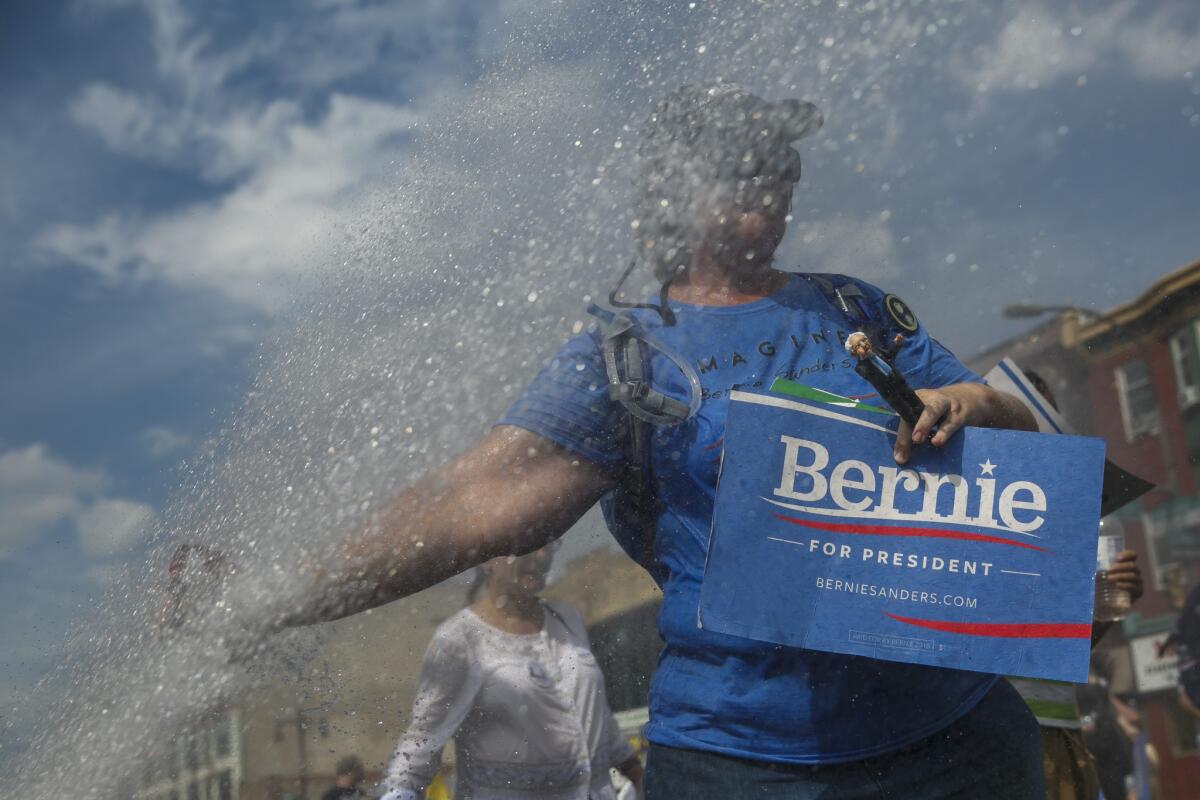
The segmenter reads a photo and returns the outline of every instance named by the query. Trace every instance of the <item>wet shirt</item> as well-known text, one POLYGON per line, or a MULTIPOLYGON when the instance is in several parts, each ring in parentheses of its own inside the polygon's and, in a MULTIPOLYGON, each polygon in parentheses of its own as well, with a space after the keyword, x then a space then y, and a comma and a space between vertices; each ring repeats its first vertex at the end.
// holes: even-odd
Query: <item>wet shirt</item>
POLYGON ((453 737, 457 757, 455 797, 459 800, 516 800, 533 796, 550 800, 612 800, 615 796, 607 769, 628 760, 634 750, 621 734, 607 702, 602 673, 590 649, 580 614, 566 604, 544 601, 544 629, 529 635, 504 632, 484 622, 468 607, 439 626, 424 657, 409 728, 395 750, 384 785, 384 800, 419 800, 437 772, 442 748, 453 737))
MULTIPOLYGON (((672 303, 678 324, 664 327, 653 311, 636 312, 645 329, 695 367, 703 389, 700 410, 681 425, 655 430, 650 452, 661 511, 657 524, 655 555, 664 596, 658 623, 665 646, 651 684, 648 739, 659 744, 718 752, 758 760, 808 764, 856 760, 902 747, 942 728, 970 710, 994 683, 993 676, 784 647, 699 629, 697 607, 711 521, 730 389, 765 390, 777 376, 818 389, 879 403, 872 387, 856 373, 841 344, 852 321, 833 307, 815 283, 797 275, 776 295, 746 304, 717 307, 672 303)), ((625 460, 618 434, 625 412, 608 398, 598 330, 588 330, 568 341, 499 422, 531 430, 618 474, 625 460)), ((979 380, 919 326, 903 346, 895 363, 916 389, 979 380)), ((687 402, 687 381, 665 355, 651 358, 655 388, 687 402)), ((882 309, 885 295, 873 287, 854 281, 870 302, 882 309)))

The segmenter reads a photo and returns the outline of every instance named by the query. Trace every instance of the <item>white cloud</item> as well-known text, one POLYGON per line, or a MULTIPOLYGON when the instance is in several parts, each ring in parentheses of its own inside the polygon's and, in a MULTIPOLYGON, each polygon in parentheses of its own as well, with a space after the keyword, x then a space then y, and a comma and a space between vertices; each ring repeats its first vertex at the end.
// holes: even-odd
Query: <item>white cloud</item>
POLYGON ((33 445, 27 448, 0 453, 0 558, 76 518, 85 508, 89 500, 107 488, 109 482, 102 472, 78 468, 52 456, 43 445, 33 445))
POLYGON ((408 134, 421 117, 412 107, 336 93, 315 95, 325 109, 316 115, 303 111, 301 98, 279 98, 231 88, 231 80, 252 65, 280 74, 287 81, 318 83, 348 76, 379 60, 378 48, 370 44, 386 34, 446 31, 454 11, 434 2, 389 6, 318 3, 315 9, 292 16, 286 31, 276 25, 217 39, 179 0, 87 0, 81 8, 101 12, 117 7, 141 8, 151 23, 150 43, 154 54, 151 86, 137 90, 103 83, 85 85, 67 106, 70 119, 98 136, 114 152, 188 171, 220 187, 218 195, 206 201, 159 213, 104 212, 87 223, 50 225, 38 233, 33 244, 46 258, 88 266, 112 282, 157 279, 218 290, 238 301, 271 310, 297 289, 300 279, 324 253, 344 220, 335 209, 340 193, 377 177, 395 155, 398 137, 408 134), (301 72, 319 62, 325 77, 302 77, 301 72), (325 63, 332 58, 344 59, 340 69, 325 63))
POLYGON ((90 556, 110 556, 125 551, 136 542, 154 520, 155 515, 153 509, 145 504, 122 499, 108 499, 99 501, 81 513, 76 521, 82 546, 90 556))
POLYGON ((191 437, 176 432, 166 427, 160 426, 153 426, 142 431, 138 438, 152 458, 163 458, 187 448, 192 442, 191 437))
POLYGON ((895 237, 885 222, 878 218, 858 218, 839 216, 827 219, 809 221, 799 220, 793 223, 794 230, 781 245, 775 262, 783 269, 798 267, 803 271, 832 272, 853 275, 867 281, 880 282, 898 275, 895 237))
POLYGON ((44 444, 34 444, 25 448, 0 452, 0 560, 44 537, 76 534, 87 551, 94 555, 113 553, 131 543, 137 526, 144 526, 153 515, 152 510, 143 504, 109 496, 111 481, 103 470, 76 466, 52 454, 44 444))
POLYGON ((236 114, 221 124, 221 139, 230 143, 221 158, 228 167, 251 165, 247 178, 221 197, 152 218, 109 214, 88 225, 56 225, 42 232, 36 243, 45 253, 90 267, 111 280, 162 278, 183 284, 216 288, 237 300, 273 310, 295 288, 301 274, 332 242, 332 235, 345 222, 335 210, 339 194, 367 179, 387 162, 387 144, 396 136, 408 132, 420 117, 409 109, 347 96, 334 95, 322 120, 310 125, 281 113, 276 116, 273 135, 265 137, 254 131, 255 121, 236 114))
POLYGON ((97 133, 109 148, 122 153, 162 158, 179 147, 179 130, 165 128, 159 123, 158 114, 151 112, 143 98, 130 92, 105 84, 93 84, 88 86, 69 104, 68 114, 76 123, 97 133))
POLYGON ((1200 69, 1200 22, 1193 19, 1190 25, 1181 22, 1173 9, 1161 9, 1141 24, 1121 28, 1117 35, 1118 45, 1138 74, 1150 78, 1176 78, 1187 72, 1200 69))
POLYGON ((1003 27, 992 44, 977 51, 973 63, 960 72, 959 78, 969 86, 983 90, 1017 90, 1043 88, 1065 79, 1073 81, 1093 69, 1125 64, 1141 79, 1180 77, 1187 71, 1200 67, 1200 33, 1194 20, 1189 25, 1180 19, 1180 9, 1163 9, 1148 17, 1140 18, 1135 15, 1136 4, 1130 0, 1123 0, 1092 12, 1062 11, 1041 3, 1027 4, 1003 27))

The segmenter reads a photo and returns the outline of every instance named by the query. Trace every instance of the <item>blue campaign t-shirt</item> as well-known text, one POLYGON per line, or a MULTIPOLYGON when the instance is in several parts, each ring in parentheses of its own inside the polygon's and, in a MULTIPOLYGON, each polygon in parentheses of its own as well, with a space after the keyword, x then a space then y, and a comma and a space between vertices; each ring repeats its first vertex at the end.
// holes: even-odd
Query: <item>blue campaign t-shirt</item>
MULTIPOLYGON (((697 613, 731 387, 766 390, 776 377, 870 402, 875 390, 857 374, 841 343, 851 323, 810 280, 794 274, 783 290, 768 298, 734 306, 701 306, 672 302, 677 324, 665 327, 654 311, 635 312, 645 329, 695 368, 703 390, 699 411, 680 425, 655 429, 651 445, 652 467, 660 506, 654 556, 664 598, 657 624, 665 645, 651 684, 648 739, 663 745, 712 751, 757 760, 809 764, 856 760, 900 748, 943 728, 970 710, 992 686, 995 676, 790 648, 704 630, 698 626, 697 613)), ((618 474, 625 458, 618 435, 626 411, 609 399, 598 330, 593 328, 569 340, 499 422, 533 431, 618 474)), ((902 346, 895 363, 916 389, 979 380, 920 327, 902 346)), ((685 378, 668 358, 656 352, 651 361, 654 387, 686 402, 689 395, 685 378)), ((869 302, 882 310, 885 295, 874 287, 855 281, 869 302)))

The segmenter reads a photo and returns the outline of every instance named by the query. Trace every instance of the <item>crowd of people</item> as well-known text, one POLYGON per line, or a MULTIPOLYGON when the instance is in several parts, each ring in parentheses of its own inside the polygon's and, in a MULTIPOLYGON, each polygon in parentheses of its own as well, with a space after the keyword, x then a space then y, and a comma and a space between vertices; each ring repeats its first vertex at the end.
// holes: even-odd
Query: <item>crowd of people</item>
MULTIPOLYGON (((1037 430, 1021 400, 989 388, 925 330, 907 304, 856 277, 779 270, 773 258, 791 218, 791 198, 802 171, 796 142, 818 131, 824 119, 813 104, 798 100, 769 102, 736 85, 684 85, 657 105, 641 132, 636 174, 636 264, 647 264, 661 287, 648 302, 626 303, 614 289, 609 316, 565 343, 492 430, 462 456, 398 494, 373 525, 351 534, 339 558, 303 568, 311 604, 287 611, 280 624, 299 625, 343 617, 403 597, 477 565, 483 577, 479 597, 439 627, 425 656, 410 725, 383 780, 388 800, 416 800, 434 778, 443 745, 455 741, 459 800, 613 798, 609 767, 618 768, 647 800, 767 798, 1094 798, 1101 783, 1107 800, 1123 797, 1095 768, 1082 743, 1100 747, 1098 714, 1076 708, 1072 691, 1045 685, 1021 688, 997 675, 786 647, 713 632, 697 625, 697 611, 731 390, 822 362, 820 390, 860 398, 870 389, 844 359, 836 332, 867 330, 882 345, 904 337, 887 362, 916 389, 923 411, 898 425, 894 462, 907 464, 915 448, 943 447, 965 426, 1037 430), (555 540, 597 502, 621 546, 655 578, 664 593, 658 624, 664 647, 650 686, 645 768, 617 729, 579 613, 566 605, 539 599, 555 540)), ((1111 574, 1126 590, 1141 593, 1136 557, 1126 552, 1111 574)))

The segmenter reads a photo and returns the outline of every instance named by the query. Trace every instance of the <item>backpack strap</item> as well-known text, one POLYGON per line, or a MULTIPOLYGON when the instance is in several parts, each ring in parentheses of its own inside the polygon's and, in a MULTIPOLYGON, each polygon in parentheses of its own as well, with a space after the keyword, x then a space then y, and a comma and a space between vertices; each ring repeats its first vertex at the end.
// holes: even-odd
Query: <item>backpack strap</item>
POLYGON ((601 349, 608 382, 608 396, 627 412, 622 438, 626 468, 606 510, 606 517, 623 548, 648 570, 654 573, 654 548, 660 507, 654 482, 650 444, 655 428, 677 425, 689 418, 700 406, 700 383, 693 367, 647 332, 630 313, 592 305, 587 310, 601 324, 601 349), (653 388, 652 382, 651 359, 653 350, 657 350, 674 362, 688 381, 692 392, 690 402, 686 404, 653 388), (640 547, 629 541, 629 522, 635 527, 640 547))
POLYGON ((600 320, 602 332, 601 348, 608 380, 608 395, 634 417, 653 424, 671 426, 682 422, 698 408, 699 394, 699 380, 690 364, 664 347, 641 326, 629 313, 613 311, 592 304, 587 312, 600 320), (654 389, 651 382, 649 349, 648 344, 660 350, 678 366, 692 385, 694 398, 691 403, 685 404, 654 389))

